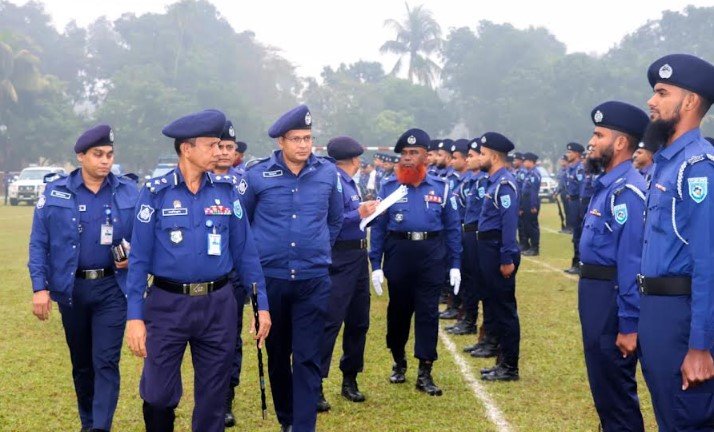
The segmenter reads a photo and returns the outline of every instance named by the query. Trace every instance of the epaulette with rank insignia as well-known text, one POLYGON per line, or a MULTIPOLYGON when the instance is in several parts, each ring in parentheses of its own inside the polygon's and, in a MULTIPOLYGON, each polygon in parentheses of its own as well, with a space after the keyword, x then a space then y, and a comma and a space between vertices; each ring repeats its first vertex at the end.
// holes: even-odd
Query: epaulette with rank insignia
POLYGON ((259 159, 254 159, 246 163, 245 168, 246 171, 251 169, 257 165, 270 159, 270 157, 267 157, 259 159))
POLYGON ((220 174, 208 173, 209 179, 214 183, 224 183, 232 185, 238 185, 238 178, 232 174, 228 174, 224 175, 220 174))
POLYGON ((149 180, 145 183, 146 188, 151 192, 155 194, 164 189, 170 184, 176 184, 178 181, 175 169, 170 171, 166 174, 160 177, 153 178, 149 180))
POLYGON ((50 183, 59 179, 67 177, 67 175, 66 174, 58 173, 50 173, 43 176, 43 183, 50 183))

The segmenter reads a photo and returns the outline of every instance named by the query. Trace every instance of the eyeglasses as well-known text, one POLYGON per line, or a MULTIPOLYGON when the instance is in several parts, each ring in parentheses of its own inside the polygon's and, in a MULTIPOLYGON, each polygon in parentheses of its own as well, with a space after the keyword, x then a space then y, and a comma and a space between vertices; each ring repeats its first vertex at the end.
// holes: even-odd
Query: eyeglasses
POLYGON ((315 142, 315 138, 313 136, 307 135, 309 136, 299 137, 300 136, 293 137, 287 138, 289 137, 284 137, 284 139, 292 143, 293 144, 299 144, 302 142, 306 143, 304 144, 309 144, 315 142))

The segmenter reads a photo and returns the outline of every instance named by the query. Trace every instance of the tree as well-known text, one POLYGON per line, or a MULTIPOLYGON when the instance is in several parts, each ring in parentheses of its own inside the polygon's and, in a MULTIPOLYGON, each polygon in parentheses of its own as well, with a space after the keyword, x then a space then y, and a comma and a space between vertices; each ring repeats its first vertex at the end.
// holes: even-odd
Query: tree
POLYGON ((401 23, 393 19, 385 20, 385 26, 391 27, 396 33, 395 39, 385 42, 379 52, 397 54, 399 58, 390 74, 397 74, 401 69, 405 55, 409 57, 408 64, 407 76, 410 81, 423 84, 430 87, 434 84, 441 69, 430 57, 439 52, 441 45, 441 28, 430 12, 421 5, 412 9, 405 2, 407 13, 405 20, 401 23))

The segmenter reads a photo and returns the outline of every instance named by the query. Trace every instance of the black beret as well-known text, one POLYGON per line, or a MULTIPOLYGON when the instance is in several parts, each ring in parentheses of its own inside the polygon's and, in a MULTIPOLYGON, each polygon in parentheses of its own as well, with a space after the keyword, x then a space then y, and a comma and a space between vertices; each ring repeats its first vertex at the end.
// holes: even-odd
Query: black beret
POLYGON ((226 120, 223 130, 223 131, 220 137, 221 140, 225 140, 236 141, 236 135, 231 121, 230 120, 226 120))
POLYGON ((236 151, 240 153, 245 153, 248 147, 246 143, 241 141, 236 141, 236 151))
POLYGON ((173 122, 163 128, 162 132, 165 136, 176 139, 187 139, 201 137, 220 137, 223 131, 226 120, 225 115, 220 111, 213 109, 209 109, 190 114, 173 121, 173 122))
POLYGON ((478 153, 480 153, 480 146, 479 144, 480 140, 480 136, 469 141, 469 149, 474 151, 478 153))
POLYGON ((428 146, 427 150, 430 151, 437 151, 439 147, 438 147, 440 142, 442 142, 439 140, 430 140, 429 146, 428 146))
POLYGON ((524 160, 524 154, 520 152, 514 152, 514 154, 513 155, 515 160, 524 160))
POLYGON ((581 154, 585 151, 584 147, 580 144, 576 142, 571 142, 566 145, 566 149, 570 151, 573 151, 581 154))
POLYGON ((268 133, 271 138, 277 138, 284 135, 291 130, 310 130, 312 125, 312 120, 310 112, 306 105, 301 105, 282 115, 269 129, 268 133))
POLYGON ((505 153, 511 152, 516 146, 507 138, 501 134, 496 132, 487 132, 479 138, 479 143, 480 147, 484 148, 488 148, 498 152, 505 153))
POLYGON ((421 147, 427 150, 430 142, 430 137, 425 131, 416 128, 412 128, 403 133, 398 140, 394 148, 394 153, 400 153, 404 147, 421 147))
POLYGON ((710 102, 714 102, 714 65, 698 57, 687 54, 670 54, 659 59, 650 65, 647 74, 650 85, 654 88, 655 84, 660 83, 670 84, 696 93, 704 97, 710 102))
POLYGON ((84 153, 89 149, 93 147, 110 145, 108 146, 113 146, 114 138, 113 132, 110 126, 105 124, 99 124, 83 132, 77 140, 74 148, 75 154, 84 153))
POLYGON ((657 151, 657 148, 653 147, 651 144, 643 142, 639 142, 637 147, 639 148, 637 149, 643 149, 651 152, 654 153, 657 151))
POLYGON ((468 154, 469 146, 469 140, 465 139, 458 139, 456 140, 455 140, 450 148, 450 151, 453 155, 453 153, 458 152, 462 153, 464 156, 468 154))
POLYGON ((595 125, 622 132, 630 135, 640 141, 649 122, 649 117, 643 110, 627 103, 616 101, 609 101, 596 106, 591 112, 591 119, 595 125))
POLYGON ((344 136, 339 136, 330 140, 327 145, 327 149, 328 155, 336 160, 341 160, 350 159, 361 155, 365 152, 363 148, 357 141, 350 137, 344 136))
POLYGON ((441 141, 438 145, 437 151, 438 150, 443 150, 447 152, 450 152, 450 148, 454 141, 450 139, 447 138, 442 140, 441 141))
POLYGON ((535 154, 531 152, 527 152, 522 155, 524 160, 529 161, 535 162, 538 160, 538 156, 535 154))

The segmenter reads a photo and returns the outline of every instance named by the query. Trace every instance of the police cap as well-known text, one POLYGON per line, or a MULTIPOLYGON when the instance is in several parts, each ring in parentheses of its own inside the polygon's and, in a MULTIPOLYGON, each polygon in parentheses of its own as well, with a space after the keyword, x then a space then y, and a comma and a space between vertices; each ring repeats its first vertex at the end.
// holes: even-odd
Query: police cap
POLYGON ((114 140, 114 135, 110 126, 106 124, 99 124, 83 132, 77 140, 74 148, 75 154, 84 153, 89 149, 93 147, 110 145, 108 146, 113 146, 114 140))

